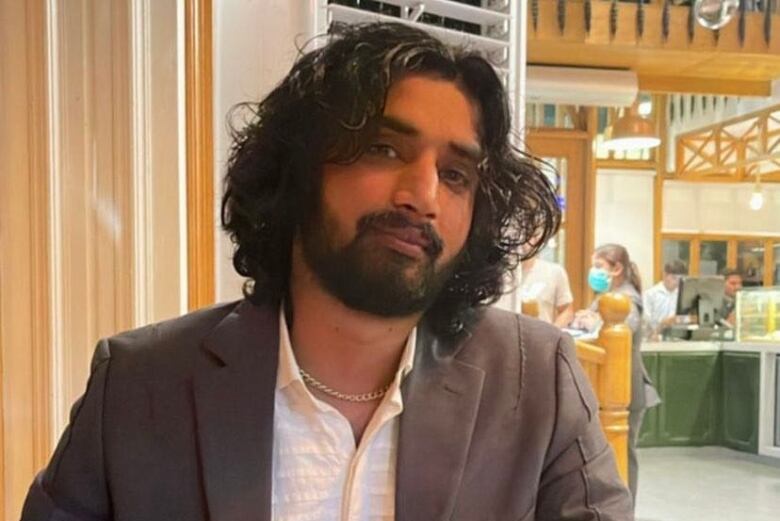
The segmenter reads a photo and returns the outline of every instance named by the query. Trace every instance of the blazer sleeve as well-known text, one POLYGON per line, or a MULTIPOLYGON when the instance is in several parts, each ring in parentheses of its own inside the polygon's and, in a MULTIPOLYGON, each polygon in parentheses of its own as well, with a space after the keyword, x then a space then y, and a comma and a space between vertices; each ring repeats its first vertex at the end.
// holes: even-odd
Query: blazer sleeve
POLYGON ((556 412, 555 427, 548 450, 537 500, 536 521, 629 521, 634 519, 631 496, 619 476, 613 452, 604 435, 598 417, 598 404, 590 385, 577 359, 573 340, 566 334, 559 339, 556 366, 556 412))
POLYGON ((104 464, 102 430, 103 405, 109 362, 109 348, 106 339, 98 343, 93 357, 90 376, 85 394, 75 403, 71 411, 70 420, 47 467, 38 474, 30 488, 23 507, 21 521, 108 521, 112 518, 104 464))

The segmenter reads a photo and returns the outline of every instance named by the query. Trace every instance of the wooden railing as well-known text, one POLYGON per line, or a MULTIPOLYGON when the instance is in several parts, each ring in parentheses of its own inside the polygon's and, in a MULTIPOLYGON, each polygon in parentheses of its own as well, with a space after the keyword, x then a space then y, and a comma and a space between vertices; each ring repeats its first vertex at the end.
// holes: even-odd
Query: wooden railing
POLYGON ((624 322, 630 310, 631 302, 624 294, 603 294, 599 300, 599 312, 604 323, 596 340, 592 343, 577 341, 577 355, 592 385, 598 399, 600 419, 607 438, 614 451, 621 477, 627 482, 628 460, 628 409, 631 393, 631 331, 624 322))
POLYGON ((637 73, 640 92, 676 92, 752 96, 771 96, 771 82, 780 72, 780 14, 776 13, 780 0, 764 1, 760 10, 756 10, 745 0, 729 22, 718 30, 711 30, 698 23, 690 6, 672 5, 672 0, 655 0, 651 2, 607 0, 529 0, 528 64, 628 69, 637 73))

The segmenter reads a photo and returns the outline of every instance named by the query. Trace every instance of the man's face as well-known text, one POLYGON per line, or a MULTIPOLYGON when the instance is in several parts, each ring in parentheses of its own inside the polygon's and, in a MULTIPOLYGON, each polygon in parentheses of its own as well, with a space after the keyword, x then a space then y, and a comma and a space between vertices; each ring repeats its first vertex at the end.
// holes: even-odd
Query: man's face
POLYGON ((731 275, 726 278, 725 283, 725 293, 730 297, 734 297, 738 290, 742 289, 742 277, 739 275, 731 275))
POLYGON ((665 273, 663 280, 664 285, 668 291, 672 291, 676 290, 679 286, 681 275, 674 274, 670 273, 665 273))
POLYGON ((303 258, 325 289, 351 308, 382 316, 407 316, 424 311, 432 302, 455 270, 470 230, 481 155, 477 130, 478 116, 473 105, 453 82, 420 76, 410 76, 399 81, 389 89, 384 113, 379 131, 364 154, 350 165, 324 164, 322 174, 321 207, 301 233, 303 258))

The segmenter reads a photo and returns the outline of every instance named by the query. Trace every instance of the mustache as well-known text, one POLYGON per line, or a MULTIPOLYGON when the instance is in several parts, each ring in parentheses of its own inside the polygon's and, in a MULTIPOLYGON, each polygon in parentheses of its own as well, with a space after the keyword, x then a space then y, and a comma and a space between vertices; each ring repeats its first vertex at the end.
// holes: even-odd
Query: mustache
POLYGON ((371 230, 376 228, 383 229, 415 229, 426 243, 423 249, 431 258, 439 257, 443 249, 443 241, 439 235, 429 223, 416 223, 405 214, 397 211, 384 211, 371 213, 360 218, 357 223, 357 235, 361 236, 371 230))

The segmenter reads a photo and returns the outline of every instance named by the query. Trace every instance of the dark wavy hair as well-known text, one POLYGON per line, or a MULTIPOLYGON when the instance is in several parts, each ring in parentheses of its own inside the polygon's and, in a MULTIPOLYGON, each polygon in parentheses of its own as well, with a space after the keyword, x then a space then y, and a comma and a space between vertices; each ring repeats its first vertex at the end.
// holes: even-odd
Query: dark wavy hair
POLYGON ((240 105, 233 109, 231 128, 234 141, 230 153, 222 203, 222 223, 235 245, 233 264, 238 273, 248 278, 243 294, 253 302, 277 302, 288 292, 293 236, 319 206, 322 164, 329 162, 349 164, 359 158, 376 132, 389 88, 405 75, 423 75, 455 82, 480 111, 479 137, 484 151, 470 232, 457 270, 426 313, 426 320, 438 333, 454 333, 463 329, 471 308, 495 302, 502 293, 506 277, 522 258, 533 256, 558 229, 561 215, 552 187, 534 161, 510 144, 510 112, 504 87, 490 64, 475 52, 450 48, 424 31, 397 23, 375 23, 362 25, 334 25, 326 46, 302 54, 282 82, 260 103, 240 105), (521 256, 518 247, 531 241, 532 247, 521 256), (240 129, 234 125, 237 113, 245 115, 240 129))

